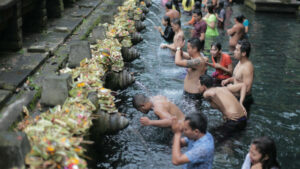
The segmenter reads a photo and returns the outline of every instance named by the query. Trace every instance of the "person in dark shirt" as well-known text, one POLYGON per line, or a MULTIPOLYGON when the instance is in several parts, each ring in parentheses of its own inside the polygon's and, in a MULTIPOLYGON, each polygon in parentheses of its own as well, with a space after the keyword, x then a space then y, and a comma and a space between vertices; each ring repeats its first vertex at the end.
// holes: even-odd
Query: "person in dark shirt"
POLYGON ((175 34, 171 26, 170 17, 165 15, 162 20, 162 24, 165 26, 165 30, 163 32, 162 29, 159 25, 159 27, 155 27, 160 33, 161 35, 167 42, 172 43, 173 41, 174 36, 175 34))
POLYGON ((194 28, 191 33, 192 33, 192 37, 194 38, 198 38, 199 39, 201 43, 201 47, 200 48, 202 52, 204 49, 205 37, 205 33, 207 28, 207 24, 206 23, 202 18, 202 12, 198 9, 195 10, 193 10, 193 16, 195 19, 194 28))

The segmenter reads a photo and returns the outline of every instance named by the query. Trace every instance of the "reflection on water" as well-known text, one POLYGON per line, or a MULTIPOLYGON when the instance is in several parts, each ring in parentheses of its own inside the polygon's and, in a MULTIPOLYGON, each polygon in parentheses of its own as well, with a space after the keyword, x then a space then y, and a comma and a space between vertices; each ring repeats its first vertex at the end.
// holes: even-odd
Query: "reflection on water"
MULTIPOLYGON (((252 44, 252 49, 250 58, 253 62, 255 69, 255 77, 252 91, 255 102, 251 108, 251 115, 246 130, 224 142, 216 145, 214 168, 220 169, 227 168, 240 168, 247 152, 251 139, 258 136, 267 135, 273 137, 277 144, 279 161, 284 168, 298 169, 300 165, 300 135, 300 106, 300 70, 299 65, 300 41, 300 22, 292 15, 256 13, 242 6, 235 5, 229 22, 231 27, 233 21, 233 17, 243 13, 250 21, 249 39, 252 44)), ((154 0, 146 21, 147 29, 142 33, 144 41, 136 46, 141 54, 141 58, 127 65, 135 75, 138 82, 125 90, 120 96, 123 101, 118 110, 125 114, 131 121, 131 126, 115 135, 105 136, 100 140, 96 140, 96 144, 89 148, 89 155, 94 159, 88 163, 90 168, 174 168, 181 168, 171 165, 171 144, 172 134, 170 130, 151 127, 144 127, 140 125, 139 120, 143 115, 132 107, 132 96, 139 93, 145 93, 149 95, 161 94, 166 96, 181 108, 186 113, 190 112, 186 104, 182 101, 184 69, 175 66, 174 60, 166 50, 159 49, 159 44, 164 43, 157 30, 152 27, 159 25, 164 11, 160 4, 160 0, 154 0)), ((202 112, 206 114, 209 122, 209 129, 222 123, 222 117, 219 111, 211 109, 205 100, 202 104, 202 112)), ((223 44, 223 51, 228 51, 228 38, 222 30, 217 40, 223 44)), ((157 119, 153 112, 149 112, 148 117, 152 119, 157 119)), ((190 26, 183 26, 184 32, 188 35, 190 26)), ((182 23, 186 22, 189 18, 183 16, 182 23)), ((208 73, 211 74, 213 70, 209 69, 208 73)))

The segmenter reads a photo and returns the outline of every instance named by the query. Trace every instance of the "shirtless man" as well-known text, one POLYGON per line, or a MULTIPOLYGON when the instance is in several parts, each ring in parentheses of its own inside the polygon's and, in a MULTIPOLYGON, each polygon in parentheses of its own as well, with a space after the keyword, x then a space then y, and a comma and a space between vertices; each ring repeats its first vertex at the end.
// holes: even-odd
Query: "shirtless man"
POLYGON ((185 98, 190 99, 194 99, 199 102, 195 105, 201 104, 202 94, 202 90, 198 88, 199 84, 199 77, 204 74, 205 74, 206 70, 206 63, 208 60, 207 58, 200 54, 201 43, 199 39, 200 38, 192 38, 188 40, 187 49, 187 53, 182 51, 182 47, 184 46, 184 41, 182 41, 178 44, 177 49, 175 56, 175 64, 178 66, 189 68, 187 70, 187 74, 184 80, 184 94, 185 98))
POLYGON ((236 46, 237 42, 243 38, 245 33, 245 28, 243 24, 243 20, 241 16, 239 16, 235 18, 235 24, 232 28, 227 30, 227 33, 230 37, 229 43, 231 51, 234 50, 235 46, 236 46))
POLYGON ((159 47, 164 48, 169 48, 174 54, 178 45, 176 44, 180 43, 184 37, 184 33, 181 28, 181 24, 180 19, 175 19, 173 20, 172 20, 171 24, 172 28, 175 33, 174 37, 173 42, 172 44, 163 44, 159 47))
POLYGON ((133 105, 135 108, 143 113, 147 114, 150 110, 153 110, 155 114, 159 117, 159 120, 151 120, 147 117, 141 117, 140 121, 142 125, 147 126, 152 125, 150 126, 163 127, 171 127, 172 123, 172 117, 176 117, 178 120, 183 122, 185 117, 183 113, 181 111, 175 104, 171 102, 164 96, 158 96, 148 97, 139 94, 134 96, 133 101, 133 105))
POLYGON ((227 87, 235 96, 239 96, 240 98, 240 103, 243 103, 246 96, 247 95, 251 97, 251 90, 253 81, 254 73, 254 68, 252 63, 249 59, 250 51, 251 51, 251 47, 250 43, 246 40, 242 40, 241 42, 240 40, 236 46, 234 53, 234 57, 239 61, 235 68, 233 72, 233 76, 232 77, 222 81, 220 85, 224 86, 230 83, 234 83, 232 84, 227 86, 227 87), (246 86, 246 91, 241 92, 241 90, 243 86, 244 83, 246 86))
POLYGON ((170 17, 171 21, 174 19, 180 19, 180 13, 176 10, 172 9, 172 2, 170 1, 165 4, 165 8, 166 12, 165 15, 170 17))
MULTIPOLYGON (((225 122, 222 126, 222 130, 228 132, 235 131, 233 130, 241 129, 245 128, 247 121, 247 113, 245 109, 241 103, 239 103, 235 96, 225 87, 212 87, 213 83, 213 78, 207 75, 202 75, 200 78, 200 82, 202 86, 198 86, 204 90, 203 96, 206 99, 210 102, 212 108, 218 109, 222 112, 225 122)), ((242 85, 242 90, 246 90, 246 85, 242 85)))

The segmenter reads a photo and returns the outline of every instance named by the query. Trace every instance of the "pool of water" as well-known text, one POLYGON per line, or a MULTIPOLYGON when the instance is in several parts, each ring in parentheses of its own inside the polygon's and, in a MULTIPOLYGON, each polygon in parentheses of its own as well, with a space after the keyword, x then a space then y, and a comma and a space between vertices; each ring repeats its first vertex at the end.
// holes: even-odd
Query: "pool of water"
MULTIPOLYGON (((249 39, 252 45, 252 49, 250 57, 255 67, 255 76, 252 91, 255 102, 251 108, 251 115, 246 130, 222 143, 216 145, 214 161, 214 168, 218 169, 229 168, 236 169, 240 168, 253 138, 265 135, 271 136, 276 141, 279 161, 283 168, 296 169, 300 167, 300 97, 300 21, 292 15, 261 13, 256 13, 241 5, 233 5, 230 22, 230 27, 233 23, 233 17, 243 13, 250 21, 249 39)), ((172 134, 171 130, 152 127, 144 127, 140 125, 139 120, 143 115, 132 107, 132 95, 143 93, 151 96, 160 94, 166 96, 181 108, 183 112, 187 114, 193 110, 181 100, 183 89, 183 80, 185 69, 175 66, 174 60, 166 50, 160 50, 159 45, 164 42, 154 27, 159 25, 164 12, 159 0, 154 0, 144 23, 148 26, 142 33, 145 40, 136 46, 142 57, 126 65, 135 75, 137 82, 120 93, 119 99, 123 99, 118 109, 131 121, 129 127, 114 135, 107 135, 90 147, 88 155, 93 159, 89 163, 89 168, 158 168, 162 169, 179 168, 171 164, 171 146, 172 134)), ((209 128, 222 123, 221 113, 210 108, 208 103, 204 101, 202 105, 202 112, 208 117, 209 128)), ((224 51, 228 51, 228 36, 225 36, 223 31, 218 39, 223 44, 224 51)), ((148 117, 152 119, 157 119, 153 112, 149 112, 148 117)), ((190 27, 183 26, 184 31, 188 35, 190 27)), ((182 22, 184 23, 190 18, 183 15, 182 22)), ((214 70, 208 70, 209 75, 214 70)))

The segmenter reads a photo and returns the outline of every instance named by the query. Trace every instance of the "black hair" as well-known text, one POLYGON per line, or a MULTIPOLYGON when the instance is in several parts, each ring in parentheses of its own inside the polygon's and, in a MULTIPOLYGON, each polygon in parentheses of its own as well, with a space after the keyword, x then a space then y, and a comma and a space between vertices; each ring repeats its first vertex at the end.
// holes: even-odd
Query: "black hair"
POLYGON ((174 24, 179 25, 180 28, 181 26, 181 22, 179 18, 176 18, 172 20, 173 25, 174 24))
POLYGON ((185 121, 189 121, 189 126, 190 126, 192 130, 198 129, 200 132, 205 134, 207 129, 207 120, 205 116, 201 113, 192 113, 188 115, 187 115, 185 119, 185 121))
POLYGON ((168 9, 172 9, 172 2, 170 1, 168 1, 165 5, 166 8, 168 9))
POLYGON ((240 15, 242 19, 246 19, 246 18, 243 14, 241 15, 240 15))
POLYGON ((219 2, 219 7, 221 10, 224 6, 224 1, 220 1, 222 2, 219 2))
POLYGON ((202 19, 202 14, 201 10, 197 9, 195 9, 191 12, 194 14, 194 13, 198 15, 199 17, 200 15, 202 19))
POLYGON ((238 44, 241 45, 241 49, 240 47, 241 52, 246 52, 246 57, 249 58, 251 49, 251 45, 249 41, 245 39, 241 40, 240 41, 239 39, 238 44))
POLYGON ((223 48, 222 47, 221 43, 217 42, 213 42, 211 45, 211 47, 215 46, 219 51, 223 48))
POLYGON ((211 4, 209 4, 207 5, 208 13, 213 14, 214 12, 214 6, 211 4))
POLYGON ((198 52, 199 51, 201 50, 201 42, 199 38, 192 38, 188 40, 188 44, 189 42, 193 49, 194 48, 196 47, 198 52))
POLYGON ((173 0, 171 1, 172 5, 174 5, 176 10, 180 13, 181 13, 180 10, 179 3, 178 5, 178 0, 173 0))
POLYGON ((202 8, 201 3, 202 2, 197 1, 196 3, 195 1, 194 10, 199 9, 201 12, 201 6, 202 8))
POLYGON ((210 76, 206 74, 200 76, 200 81, 201 85, 203 85, 207 87, 208 88, 212 87, 213 85, 213 78, 210 76))
POLYGON ((172 25, 171 24, 170 17, 166 15, 163 17, 164 22, 165 21, 166 21, 168 26, 172 25))
POLYGON ((133 99, 133 106, 137 109, 145 103, 147 103, 149 100, 149 98, 144 95, 140 94, 138 94, 134 96, 133 99))
POLYGON ((266 136, 258 138, 257 138, 253 140, 251 144, 255 145, 257 150, 262 156, 260 160, 260 161, 262 164, 263 169, 270 169, 274 167, 280 168, 280 167, 277 161, 277 155, 275 142, 270 138, 266 136), (268 159, 264 160, 264 159, 267 155, 268 159))
POLYGON ((239 23, 243 23, 243 18, 240 14, 240 16, 236 16, 235 18, 239 23))
POLYGON ((186 0, 185 6, 186 4, 187 8, 189 6, 191 1, 190 0, 186 0))

